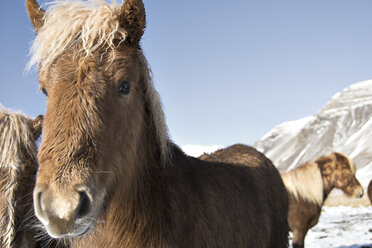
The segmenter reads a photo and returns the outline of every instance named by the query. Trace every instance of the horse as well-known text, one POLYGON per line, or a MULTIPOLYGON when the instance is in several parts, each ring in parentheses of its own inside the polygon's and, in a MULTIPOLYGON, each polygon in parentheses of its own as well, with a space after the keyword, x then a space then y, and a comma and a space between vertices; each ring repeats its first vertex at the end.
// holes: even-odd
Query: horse
POLYGON ((359 198, 363 196, 363 188, 355 176, 356 168, 352 160, 345 155, 337 152, 334 152, 328 155, 320 157, 311 162, 305 163, 289 171, 282 174, 282 178, 288 192, 289 200, 289 206, 288 223, 293 235, 292 243, 294 248, 303 248, 305 237, 309 229, 317 224, 321 213, 321 209, 324 202, 330 193, 334 188, 340 189, 349 196, 353 196, 359 198))
MULTIPOLYGON (((142 0, 126 0, 121 4, 98 1, 56 1, 46 10, 42 9, 35 0, 26 0, 26 9, 36 32, 36 37, 32 46, 29 68, 37 64, 40 87, 47 100, 42 139, 38 155, 40 165, 33 194, 35 213, 51 237, 68 240, 72 247, 245 247, 281 248, 287 247, 288 233, 282 230, 286 228, 286 223, 275 223, 275 229, 269 224, 277 209, 267 204, 267 200, 276 189, 283 186, 270 181, 263 183, 252 168, 232 164, 203 161, 186 155, 169 137, 159 95, 153 86, 149 67, 139 44, 146 25, 145 10, 142 0)), ((270 168, 261 168, 262 172, 273 173, 270 168)))
POLYGON ((32 227, 37 219, 33 214, 32 192, 34 187, 38 167, 37 156, 37 148, 36 141, 40 135, 43 117, 39 116, 32 120, 31 118, 23 114, 2 109, 0 112, 0 231, 1 235, 0 240, 0 247, 4 248, 21 247, 38 247, 38 242, 36 238, 38 231, 32 227))
POLYGON ((278 186, 271 189, 271 192, 264 192, 270 195, 266 201, 267 204, 276 209, 275 213, 272 217, 271 224, 274 225, 278 223, 283 223, 279 226, 284 233, 288 233, 289 228, 287 223, 288 209, 288 195, 280 176, 279 172, 270 159, 268 158, 262 153, 250 146, 242 144, 235 144, 211 153, 205 153, 198 157, 200 159, 205 161, 226 163, 246 166, 256 173, 258 178, 260 178, 261 182, 267 184, 273 184, 278 186))
POLYGON ((367 189, 368 195, 368 197, 372 205, 372 179, 369 184, 367 189))

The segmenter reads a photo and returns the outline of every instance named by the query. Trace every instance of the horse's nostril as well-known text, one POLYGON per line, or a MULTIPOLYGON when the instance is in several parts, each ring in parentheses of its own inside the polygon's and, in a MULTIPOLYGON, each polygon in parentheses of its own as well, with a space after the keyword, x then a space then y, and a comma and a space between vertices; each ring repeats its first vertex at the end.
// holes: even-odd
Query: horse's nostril
POLYGON ((357 192, 357 198, 362 198, 363 197, 363 193, 359 192, 357 192))
POLYGON ((37 193, 37 197, 36 201, 41 212, 42 210, 42 205, 41 200, 42 192, 41 191, 37 193))
POLYGON ((45 209, 42 202, 43 202, 43 198, 42 200, 43 194, 43 187, 40 187, 36 186, 34 194, 34 203, 35 213, 38 218, 40 218, 44 219, 45 215, 45 209))
POLYGON ((89 198, 86 192, 82 191, 79 192, 80 198, 79 205, 78 205, 76 217, 78 219, 80 219, 86 216, 90 211, 91 207, 91 203, 89 198))

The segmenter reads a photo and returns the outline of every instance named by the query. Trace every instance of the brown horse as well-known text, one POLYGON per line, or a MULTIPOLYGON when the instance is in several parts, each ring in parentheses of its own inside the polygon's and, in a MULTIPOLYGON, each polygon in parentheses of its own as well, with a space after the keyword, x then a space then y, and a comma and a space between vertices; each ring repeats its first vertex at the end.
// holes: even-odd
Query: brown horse
POLYGON ((368 197, 372 205, 372 180, 371 180, 368 186, 367 193, 368 191, 368 197))
POLYGON ((288 213, 288 199, 287 192, 281 179, 279 172, 273 164, 271 160, 267 158, 264 154, 258 151, 253 147, 241 144, 234 144, 234 145, 221 149, 209 154, 205 153, 198 158, 200 159, 212 162, 228 163, 237 165, 248 166, 253 173, 256 173, 257 176, 263 184, 271 185, 269 184, 278 185, 275 188, 269 187, 270 192, 263 193, 271 196, 266 199, 266 204, 270 205, 270 208, 275 208, 276 210, 270 221, 271 225, 277 225, 277 223, 282 223, 281 227, 283 232, 288 232, 288 228, 285 229, 288 213))
POLYGON ((20 113, 10 113, 6 110, 1 110, 0 113, 0 235, 0 248, 23 247, 36 247, 37 243, 36 239, 37 231, 33 227, 33 223, 36 219, 33 214, 32 193, 35 183, 38 166, 37 159, 37 150, 36 141, 41 133, 41 128, 43 116, 39 116, 32 120, 28 117, 20 113))
POLYGON ((141 0, 127 0, 120 6, 99 1, 83 1, 57 2, 46 11, 42 10, 35 0, 26 0, 28 14, 37 32, 31 62, 39 65, 39 79, 41 88, 47 96, 47 109, 45 117, 42 143, 38 155, 40 167, 34 192, 35 213, 52 237, 70 239, 72 247, 247 247, 279 248, 287 247, 286 222, 271 223, 272 216, 276 214, 276 208, 267 204, 270 194, 283 184, 276 184, 279 176, 272 182, 263 183, 260 176, 265 171, 275 179, 271 169, 265 168, 255 170, 243 166, 202 161, 185 155, 178 147, 169 141, 163 113, 158 95, 153 86, 146 60, 139 45, 140 40, 145 28, 145 10, 141 0))
POLYGON ((350 196, 354 196, 359 198, 363 196, 363 189, 355 176, 356 167, 350 158, 344 155, 333 151, 330 155, 320 157, 312 162, 308 162, 294 169, 282 174, 282 178, 288 192, 289 202, 288 224, 293 234, 293 248, 303 248, 305 237, 309 229, 317 224, 321 213, 321 207, 329 194, 333 188, 341 189, 345 193, 350 196))

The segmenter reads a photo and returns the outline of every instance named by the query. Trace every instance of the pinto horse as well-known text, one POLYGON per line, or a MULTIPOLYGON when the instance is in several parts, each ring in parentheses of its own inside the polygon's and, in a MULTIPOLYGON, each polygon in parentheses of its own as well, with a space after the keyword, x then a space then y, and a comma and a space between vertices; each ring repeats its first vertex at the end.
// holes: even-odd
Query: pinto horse
POLYGON ((293 234, 293 248, 303 248, 305 237, 309 229, 316 225, 320 216, 323 203, 334 188, 340 189, 349 196, 354 196, 359 198, 363 196, 363 188, 355 176, 356 169, 355 165, 351 159, 340 153, 334 152, 328 155, 320 157, 311 162, 305 163, 294 169, 282 174, 282 178, 288 192, 289 202, 288 224, 293 234))
POLYGON ((68 239, 73 247, 244 247, 279 248, 287 247, 287 222, 271 223, 277 208, 266 203, 278 187, 284 189, 282 184, 274 183, 280 180, 279 175, 274 175, 271 168, 261 167, 260 175, 266 172, 276 180, 262 180, 253 169, 238 165, 203 161, 186 155, 169 140, 164 116, 159 97, 151 81, 150 72, 139 43, 145 28, 145 9, 141 0, 126 0, 121 6, 115 3, 109 4, 102 1, 56 1, 45 11, 33 0, 26 0, 26 8, 36 32, 30 65, 38 64, 40 87, 47 96, 47 104, 42 141, 38 155, 40 166, 34 191, 34 204, 36 215, 53 238, 68 239))
POLYGON ((37 230, 33 228, 36 220, 33 213, 32 196, 32 191, 34 187, 38 165, 37 160, 37 150, 36 141, 41 133, 42 120, 43 116, 38 116, 33 120, 26 116, 20 113, 11 113, 4 109, 0 110, 0 235, 0 248, 25 247, 35 247, 38 245, 36 240, 37 230))

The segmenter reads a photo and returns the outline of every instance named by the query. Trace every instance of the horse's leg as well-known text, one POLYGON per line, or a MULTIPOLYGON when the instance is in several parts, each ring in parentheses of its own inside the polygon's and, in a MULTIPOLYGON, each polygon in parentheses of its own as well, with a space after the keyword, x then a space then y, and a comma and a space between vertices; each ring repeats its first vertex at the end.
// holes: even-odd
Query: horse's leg
POLYGON ((307 233, 308 230, 303 230, 305 229, 299 230, 301 229, 297 229, 293 231, 293 238, 292 247, 295 248, 304 248, 304 243, 305 237, 307 233))

